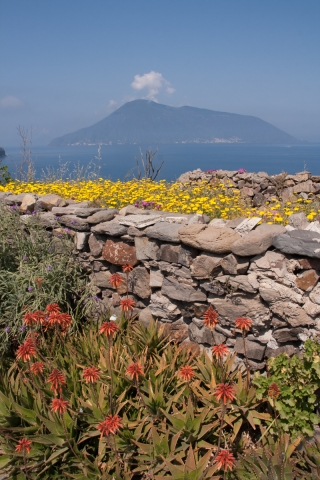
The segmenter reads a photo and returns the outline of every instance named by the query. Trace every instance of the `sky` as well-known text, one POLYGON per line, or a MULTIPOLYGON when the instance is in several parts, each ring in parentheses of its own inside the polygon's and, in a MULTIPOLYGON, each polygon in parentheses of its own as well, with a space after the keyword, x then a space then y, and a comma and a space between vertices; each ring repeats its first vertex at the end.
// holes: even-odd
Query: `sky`
POLYGON ((33 145, 46 145, 54 138, 91 125, 102 119, 128 101, 144 98, 177 107, 185 105, 260 117, 299 139, 311 142, 320 142, 320 0, 61 0, 0 0, 0 147, 18 146, 20 142, 17 127, 33 132, 33 145))

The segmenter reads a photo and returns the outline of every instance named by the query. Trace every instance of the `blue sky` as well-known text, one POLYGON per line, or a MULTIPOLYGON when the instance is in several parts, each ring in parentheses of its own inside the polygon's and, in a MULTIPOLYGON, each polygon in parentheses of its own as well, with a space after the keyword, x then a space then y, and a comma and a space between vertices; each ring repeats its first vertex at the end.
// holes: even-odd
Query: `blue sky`
POLYGON ((137 98, 148 98, 173 106, 185 105, 257 116, 301 139, 320 142, 320 0, 314 0, 76 0, 0 0, 0 145, 4 147, 18 145, 17 125, 34 129, 34 145, 46 144, 53 138, 90 125, 100 120, 127 101, 137 98))

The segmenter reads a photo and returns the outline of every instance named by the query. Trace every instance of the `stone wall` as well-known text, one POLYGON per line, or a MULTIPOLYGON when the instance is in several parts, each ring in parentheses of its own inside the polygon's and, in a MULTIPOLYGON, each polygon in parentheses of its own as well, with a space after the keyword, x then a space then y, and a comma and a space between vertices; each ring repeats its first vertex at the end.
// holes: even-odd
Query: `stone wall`
POLYGON ((276 197, 285 201, 289 200, 295 194, 305 199, 314 197, 320 193, 320 176, 314 176, 309 172, 305 171, 291 175, 284 172, 277 175, 269 175, 265 172, 251 173, 241 169, 237 171, 218 170, 202 171, 199 169, 182 174, 176 181, 184 183, 204 180, 214 184, 217 180, 240 190, 242 197, 247 199, 251 199, 254 207, 258 207, 263 205, 272 198, 276 197))
POLYGON ((264 369, 266 358, 285 352, 290 355, 297 352, 307 338, 317 337, 320 331, 320 227, 318 222, 309 223, 303 213, 290 216, 290 223, 287 227, 259 223, 259 219, 212 220, 200 215, 187 215, 139 209, 131 205, 119 210, 113 209, 91 208, 88 202, 78 203, 53 195, 39 196, 28 194, 13 195, 1 192, 0 199, 7 207, 20 211, 22 224, 27 224, 34 213, 49 233, 58 239, 67 236, 74 241, 76 254, 83 267, 88 271, 100 302, 118 313, 120 300, 126 293, 126 275, 122 273, 121 265, 129 263, 134 266, 128 280, 128 289, 136 304, 135 311, 143 323, 148 324, 152 315, 165 325, 169 335, 187 347, 199 350, 199 345, 210 352, 210 346, 224 342, 242 356, 243 348, 240 332, 234 332, 235 318, 248 317, 254 322, 247 338, 247 348, 251 369, 264 369), (203 315, 210 303, 218 313, 220 321, 213 334, 203 324, 203 315), (110 276, 116 272, 123 276, 124 283, 116 289, 110 285, 110 276))

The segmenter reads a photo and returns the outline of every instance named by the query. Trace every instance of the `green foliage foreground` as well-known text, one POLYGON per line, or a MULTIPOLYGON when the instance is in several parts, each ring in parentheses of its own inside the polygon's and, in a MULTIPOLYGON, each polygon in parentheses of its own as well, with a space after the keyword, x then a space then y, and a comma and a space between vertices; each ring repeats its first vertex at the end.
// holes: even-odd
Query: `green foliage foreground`
MULTIPOLYGON (((291 374, 292 402, 288 402, 287 379, 279 373, 273 361, 271 378, 255 377, 252 383, 244 368, 236 366, 232 355, 212 360, 204 353, 199 357, 168 342, 162 329, 153 321, 146 327, 130 318, 130 312, 125 312, 120 320, 111 321, 106 313, 101 312, 99 320, 87 325, 82 332, 68 333, 58 322, 64 318, 56 304, 50 304, 44 313, 24 317, 29 329, 27 338, 17 351, 16 360, 8 367, 2 365, 0 383, 0 473, 8 472, 10 479, 106 479, 126 480, 171 478, 176 480, 243 479, 320 479, 320 446, 302 441, 304 427, 286 425, 290 432, 285 434, 282 402, 297 415, 309 410, 308 396, 313 395, 318 387, 318 377, 315 372, 320 345, 309 342, 306 360, 290 360, 283 356, 277 358, 282 374, 285 362, 291 374), (300 404, 295 391, 303 382, 302 378, 308 378, 308 389, 301 393, 300 404), (48 311, 59 321, 50 329, 48 311), (294 378, 291 371, 299 371, 299 377, 294 378), (306 370, 314 372, 306 377, 306 370), (223 385, 228 387, 223 396, 223 385), (42 321, 33 323, 35 317, 42 321)), ((311 431, 313 418, 308 412, 305 421, 311 431)))

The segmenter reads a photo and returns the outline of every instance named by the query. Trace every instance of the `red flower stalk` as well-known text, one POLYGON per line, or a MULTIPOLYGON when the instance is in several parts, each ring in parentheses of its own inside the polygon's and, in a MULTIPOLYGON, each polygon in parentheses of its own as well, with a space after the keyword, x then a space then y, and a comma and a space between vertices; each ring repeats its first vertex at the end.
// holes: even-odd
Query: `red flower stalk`
POLYGON ((235 327, 239 329, 244 333, 245 331, 249 331, 252 325, 252 320, 251 320, 247 318, 237 318, 235 323, 235 327))
POLYGON ((110 283, 112 286, 112 287, 116 288, 122 284, 123 283, 123 279, 120 274, 116 273, 115 273, 111 275, 110 279, 110 283))
POLYGON ((86 383, 93 383, 99 380, 99 369, 95 367, 88 367, 84 369, 83 373, 83 377, 86 383))
POLYGON ((204 318, 204 324, 209 328, 215 328, 218 322, 218 315, 217 313, 213 308, 211 304, 208 309, 206 311, 203 316, 204 318))
POLYGON ((16 355, 18 360, 21 359, 25 362, 29 361, 32 357, 36 355, 36 345, 33 339, 31 338, 27 338, 23 344, 21 344, 17 351, 16 355))
POLYGON ((100 334, 104 333, 107 338, 112 338, 117 331, 118 331, 118 327, 116 323, 113 321, 107 321, 102 324, 99 331, 100 334))
POLYGON ((276 383, 272 383, 269 387, 268 392, 268 396, 274 399, 278 397, 279 396, 281 392, 280 389, 276 383))
POLYGON ((129 298, 128 298, 120 301, 120 305, 123 311, 132 311, 135 305, 135 301, 129 298))
POLYGON ((51 405, 51 410, 56 413, 63 414, 63 412, 67 409, 68 405, 68 401, 61 398, 56 398, 52 400, 51 405))
POLYGON ((221 359, 226 355, 230 352, 229 351, 228 347, 224 344, 219 344, 212 347, 212 352, 213 356, 217 359, 221 359))
POLYGON ((30 370, 34 375, 42 374, 44 369, 44 365, 46 365, 42 362, 36 362, 31 365, 30 370))
POLYGON ((133 266, 129 264, 126 264, 122 266, 122 268, 123 272, 128 273, 126 272, 131 272, 133 270, 133 266))
POLYGON ((24 324, 31 327, 37 324, 42 324, 43 321, 45 317, 45 313, 41 311, 38 311, 34 312, 29 312, 23 315, 24 324))
POLYGON ((34 279, 36 280, 35 281, 37 285, 38 289, 41 289, 42 283, 44 279, 39 277, 38 277, 34 279))
POLYGON ((56 367, 49 376, 47 382, 51 383, 50 390, 54 391, 55 394, 60 393, 61 393, 62 389, 62 386, 67 384, 66 383, 65 378, 62 372, 60 372, 56 367))
POLYGON ((228 401, 232 401, 235 397, 235 391, 231 385, 227 383, 221 383, 216 386, 214 393, 215 396, 218 401, 222 400, 225 405, 228 401))
POLYGON ((70 325, 72 322, 72 318, 70 314, 65 313, 51 312, 47 318, 47 326, 49 327, 53 327, 58 326, 63 330, 65 331, 70 325))
POLYGON ((190 381, 194 378, 195 374, 194 375, 193 367, 189 366, 183 366, 185 367, 181 367, 178 373, 180 377, 183 381, 189 382, 190 381))
POLYGON ((215 464, 216 462, 218 470, 222 469, 226 472, 229 468, 230 472, 233 468, 235 464, 235 459, 233 455, 230 451, 225 449, 221 449, 218 454, 215 460, 215 464))
POLYGON ((54 313, 52 312, 58 313, 60 312, 60 308, 58 304, 54 303, 50 304, 49 303, 46 307, 46 311, 49 313, 54 313))
POLYGON ((127 368, 126 373, 130 378, 137 381, 140 375, 143 376, 144 374, 143 369, 141 364, 137 363, 133 363, 127 368))
POLYGON ((33 443, 29 440, 25 438, 24 438, 20 440, 16 446, 15 450, 19 453, 23 452, 30 453, 31 449, 31 444, 33 443))
POLYGON ((104 421, 98 424, 98 428, 101 432, 100 438, 105 435, 106 436, 110 434, 116 435, 117 431, 122 427, 122 422, 121 418, 117 415, 108 415, 104 421))

